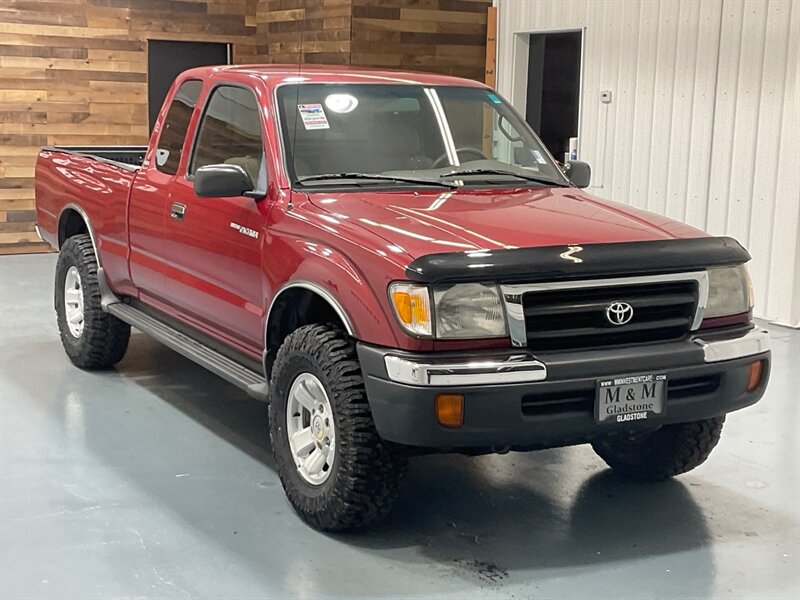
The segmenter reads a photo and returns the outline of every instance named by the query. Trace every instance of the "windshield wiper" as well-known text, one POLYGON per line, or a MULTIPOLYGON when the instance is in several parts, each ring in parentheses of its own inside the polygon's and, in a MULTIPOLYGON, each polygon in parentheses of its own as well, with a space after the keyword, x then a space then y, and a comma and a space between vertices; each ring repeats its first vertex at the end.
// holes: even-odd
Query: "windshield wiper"
POLYGON ((457 176, 484 175, 495 175, 510 176, 529 181, 538 183, 542 183, 562 187, 569 187, 565 184, 552 179, 533 175, 525 175, 510 170, 483 168, 469 169, 453 171, 445 173, 439 176, 441 178, 457 176))
POLYGON ((430 186, 444 187, 452 189, 460 187, 453 183, 429 179, 387 175, 352 172, 346 172, 342 173, 322 174, 300 178, 297 182, 303 184, 310 182, 325 180, 356 179, 362 180, 363 179, 373 180, 402 182, 430 186))

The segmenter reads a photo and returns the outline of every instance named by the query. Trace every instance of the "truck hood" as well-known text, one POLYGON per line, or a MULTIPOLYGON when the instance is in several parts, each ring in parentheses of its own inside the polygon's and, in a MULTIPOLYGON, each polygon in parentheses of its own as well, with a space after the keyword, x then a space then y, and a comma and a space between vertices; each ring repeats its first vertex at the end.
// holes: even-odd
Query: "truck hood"
POLYGON ((696 229, 662 216, 625 205, 595 198, 575 188, 544 188, 540 189, 490 190, 476 190, 472 189, 419 191, 312 193, 308 198, 315 206, 383 238, 414 258, 433 253, 597 243, 627 242, 701 237, 707 235, 696 229))

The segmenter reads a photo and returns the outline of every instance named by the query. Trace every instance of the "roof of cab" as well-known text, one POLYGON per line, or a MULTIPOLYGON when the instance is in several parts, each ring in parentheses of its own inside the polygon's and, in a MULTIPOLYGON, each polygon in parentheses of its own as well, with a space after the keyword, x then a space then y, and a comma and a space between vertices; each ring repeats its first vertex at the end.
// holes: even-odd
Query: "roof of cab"
POLYGON ((482 83, 468 79, 430 73, 347 66, 297 64, 291 65, 252 64, 194 68, 185 73, 200 77, 218 76, 226 74, 233 74, 258 77, 273 87, 281 83, 386 83, 432 85, 445 85, 479 87, 487 87, 482 83))

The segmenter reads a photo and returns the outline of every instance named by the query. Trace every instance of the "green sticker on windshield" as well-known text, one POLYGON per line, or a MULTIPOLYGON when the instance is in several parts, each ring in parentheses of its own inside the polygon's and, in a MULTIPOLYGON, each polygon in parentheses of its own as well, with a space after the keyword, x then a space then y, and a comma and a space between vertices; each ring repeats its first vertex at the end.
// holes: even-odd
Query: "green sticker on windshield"
POLYGON ((492 102, 496 104, 500 104, 502 103, 498 96, 492 93, 488 93, 487 95, 492 102))

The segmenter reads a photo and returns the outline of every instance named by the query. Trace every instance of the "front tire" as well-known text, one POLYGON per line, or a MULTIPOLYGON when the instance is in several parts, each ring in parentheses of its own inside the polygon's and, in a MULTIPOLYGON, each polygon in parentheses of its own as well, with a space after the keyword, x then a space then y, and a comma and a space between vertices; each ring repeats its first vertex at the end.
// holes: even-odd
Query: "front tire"
POLYGON ((287 337, 276 356, 271 381, 269 413, 271 443, 278 473, 289 501, 300 516, 315 528, 330 532, 356 529, 376 522, 388 513, 394 502, 406 465, 406 458, 378 435, 372 419, 354 344, 345 334, 328 326, 308 325, 298 329, 287 337))
POLYGON ((725 416, 687 423, 667 425, 651 433, 631 437, 620 434, 596 441, 592 445, 596 453, 613 469, 622 475, 635 480, 644 481, 658 481, 667 479, 689 471, 702 464, 708 457, 720 439, 725 416))
POLYGON ((74 366, 85 369, 103 369, 111 367, 122 359, 126 351, 130 335, 130 326, 101 309, 101 295, 98 277, 98 267, 91 238, 86 234, 70 237, 62 244, 56 268, 55 285, 55 307, 62 345, 74 366))

